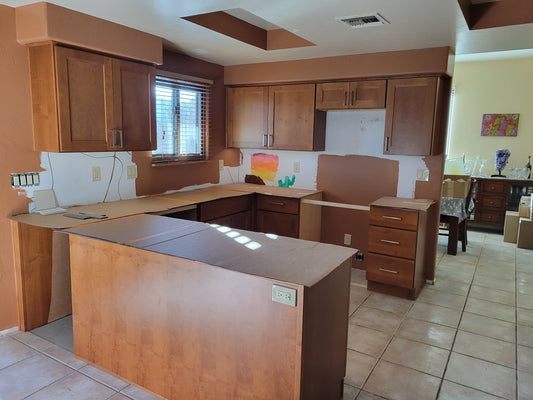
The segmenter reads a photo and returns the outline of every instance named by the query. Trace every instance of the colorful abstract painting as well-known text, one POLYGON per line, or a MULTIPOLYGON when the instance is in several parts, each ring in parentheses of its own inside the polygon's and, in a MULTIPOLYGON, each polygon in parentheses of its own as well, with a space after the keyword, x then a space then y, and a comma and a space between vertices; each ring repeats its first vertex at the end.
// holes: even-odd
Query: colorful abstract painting
POLYGON ((519 119, 519 114, 483 114, 482 127, 481 132, 481 136, 517 136, 518 123, 519 119))
POLYGON ((251 171, 252 175, 258 176, 267 181, 274 181, 279 165, 279 159, 277 155, 261 153, 254 153, 251 157, 251 171))

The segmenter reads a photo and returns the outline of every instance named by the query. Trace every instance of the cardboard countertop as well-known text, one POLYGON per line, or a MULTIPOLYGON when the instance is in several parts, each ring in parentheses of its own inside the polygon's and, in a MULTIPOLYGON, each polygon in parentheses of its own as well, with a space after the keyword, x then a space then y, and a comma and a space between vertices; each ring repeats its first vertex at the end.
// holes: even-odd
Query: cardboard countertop
MULTIPOLYGON (((301 198, 320 192, 312 190, 287 188, 281 188, 273 186, 256 185, 243 183, 212 186, 206 188, 168 193, 132 199, 87 205, 68 207, 67 213, 91 212, 97 214, 105 214, 110 219, 145 213, 167 211, 172 212, 184 207, 223 198, 242 196, 247 194, 258 193, 295 198, 301 198)), ((57 214, 44 216, 39 214, 21 214, 9 217, 12 220, 30 225, 58 229, 68 228, 103 221, 96 219, 90 219, 84 220, 65 217, 61 214, 57 214)))
POLYGON ((386 207, 391 208, 409 209, 410 210, 426 211, 436 202, 428 199, 413 199, 393 197, 383 197, 371 203, 370 206, 386 207))
POLYGON ((196 261, 243 273, 306 286, 314 285, 355 254, 356 250, 351 248, 260 233, 183 220, 151 215, 139 215, 68 229, 66 233, 98 239, 168 255, 196 261))

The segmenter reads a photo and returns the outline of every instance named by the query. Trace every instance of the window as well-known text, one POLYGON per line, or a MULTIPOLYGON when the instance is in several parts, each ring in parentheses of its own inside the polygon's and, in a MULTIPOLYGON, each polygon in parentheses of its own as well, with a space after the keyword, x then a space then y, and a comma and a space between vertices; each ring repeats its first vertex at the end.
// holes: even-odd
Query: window
POLYGON ((207 159, 208 114, 209 94, 211 82, 200 80, 189 80, 185 77, 165 73, 165 75, 156 75, 156 113, 157 135, 157 149, 152 152, 152 159, 154 163, 178 161, 203 160, 207 159))

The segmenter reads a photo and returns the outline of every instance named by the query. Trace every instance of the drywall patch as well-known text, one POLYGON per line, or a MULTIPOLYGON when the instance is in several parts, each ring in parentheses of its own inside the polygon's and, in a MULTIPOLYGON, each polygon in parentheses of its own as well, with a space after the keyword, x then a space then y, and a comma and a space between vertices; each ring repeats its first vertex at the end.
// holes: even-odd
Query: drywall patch
POLYGON ((324 192, 324 200, 329 201, 361 205, 367 205, 383 196, 396 196, 399 176, 399 161, 368 156, 354 155, 343 156, 322 154, 318 158, 317 189, 324 192))

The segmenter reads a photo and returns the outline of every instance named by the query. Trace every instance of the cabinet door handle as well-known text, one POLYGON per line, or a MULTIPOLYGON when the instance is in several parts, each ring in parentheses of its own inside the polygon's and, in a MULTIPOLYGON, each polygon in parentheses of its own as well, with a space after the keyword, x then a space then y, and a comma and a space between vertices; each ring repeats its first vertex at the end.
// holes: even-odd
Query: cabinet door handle
POLYGON ((284 206, 285 204, 286 203, 280 202, 275 202, 271 201, 267 204, 273 205, 284 206))
POLYGON ((263 137, 263 147, 267 147, 267 134, 264 134, 263 137))
POLYGON ((385 148, 388 153, 389 150, 389 142, 390 140, 388 136, 386 138, 386 144, 385 148))
POLYGON ((400 245, 400 242, 396 241, 394 241, 382 239, 380 241, 383 243, 389 244, 400 245))
POLYGON ((347 100, 348 92, 345 91, 344 94, 344 99, 343 106, 346 106, 347 104, 347 100))
POLYGON ((354 106, 355 100, 355 90, 351 91, 351 104, 349 105, 354 106))
POLYGON ((381 271, 394 274, 398 274, 398 271, 391 270, 383 268, 379 268, 379 271, 381 271))
POLYGON ((124 139, 123 130, 118 130, 120 139, 120 148, 123 148, 124 146, 124 139))
POLYGON ((112 148, 116 147, 116 130, 114 129, 109 130, 111 131, 112 135, 112 143, 110 147, 112 148))
POLYGON ((388 216, 385 215, 381 217, 385 219, 396 220, 401 221, 402 219, 401 217, 389 216, 388 216))
POLYGON ((271 147, 273 145, 274 141, 273 139, 274 139, 272 134, 269 134, 268 137, 268 143, 267 147, 271 147))

